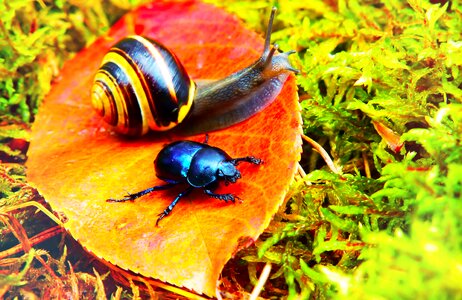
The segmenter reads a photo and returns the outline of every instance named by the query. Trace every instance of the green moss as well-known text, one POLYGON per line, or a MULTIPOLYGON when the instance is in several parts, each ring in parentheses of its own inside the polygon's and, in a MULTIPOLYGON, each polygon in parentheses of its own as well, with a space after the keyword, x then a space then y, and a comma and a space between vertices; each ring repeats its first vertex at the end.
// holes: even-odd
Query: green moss
MULTIPOLYGON (((343 172, 335 174, 327 167, 319 154, 305 144, 301 164, 307 174, 293 184, 288 201, 254 247, 238 253, 238 257, 247 263, 251 280, 255 282, 259 263, 272 262, 274 271, 262 296, 297 298, 402 299, 453 299, 462 297, 462 212, 461 208, 462 170, 462 75, 462 10, 459 2, 430 1, 265 1, 227 1, 224 8, 242 18, 252 28, 263 33, 271 4, 278 7, 273 38, 282 50, 297 49, 298 57, 293 57, 294 65, 303 72, 297 77, 301 102, 304 132, 322 145, 343 172), (372 125, 373 120, 393 130, 405 145, 398 153, 394 153, 372 125)), ((0 11, 6 11, 0 17, 0 115, 9 114, 10 122, 19 118, 29 122, 63 60, 103 32, 124 9, 113 5, 102 8, 101 4, 81 4, 77 6, 64 2, 0 1, 0 11)), ((18 137, 27 140, 15 127, 0 136, 3 142, 18 137)), ((2 187, 8 196, 15 193, 8 186, 2 187)))
POLYGON ((50 1, 0 0, 0 11, 4 12, 0 16, 0 115, 16 116, 26 122, 32 121, 39 103, 48 92, 52 79, 56 77, 64 60, 109 28, 109 23, 122 13, 122 9, 113 6, 103 7, 101 2, 72 2, 50 1))
MULTIPOLYGON (((310 295, 314 298, 385 299, 423 298, 428 299, 462 298, 461 280, 462 244, 461 192, 462 150, 461 144, 462 58, 462 11, 459 2, 435 3, 410 0, 404 1, 273 2, 281 9, 277 16, 279 30, 273 36, 284 49, 298 49, 299 58, 294 61, 303 72, 298 76, 305 133, 319 141, 343 170, 343 174, 337 176, 324 167, 319 155, 306 146, 302 163, 307 175, 293 187, 298 191, 275 219, 284 226, 268 229, 268 237, 258 245, 261 261, 269 260, 283 267, 290 298, 310 295), (371 121, 380 122, 400 136, 405 145, 399 153, 393 153, 373 127, 371 121)), ((246 1, 235 1, 229 6, 245 19, 249 5, 246 1)))

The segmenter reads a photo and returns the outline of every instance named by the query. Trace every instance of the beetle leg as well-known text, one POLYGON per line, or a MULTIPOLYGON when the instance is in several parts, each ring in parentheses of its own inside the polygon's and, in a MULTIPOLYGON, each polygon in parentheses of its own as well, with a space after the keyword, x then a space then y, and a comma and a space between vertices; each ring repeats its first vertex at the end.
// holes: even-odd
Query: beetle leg
POLYGON ((163 212, 158 215, 159 216, 156 222, 156 228, 158 225, 159 221, 169 214, 173 209, 179 200, 183 197, 189 194, 193 189, 192 185, 191 187, 190 185, 187 189, 177 195, 177 196, 169 205, 163 212))
POLYGON ((258 165, 259 163, 260 165, 263 161, 261 159, 253 157, 254 156, 245 156, 247 157, 237 158, 230 160, 231 163, 235 165, 239 164, 241 162, 246 162, 258 165))
POLYGON ((208 133, 205 133, 205 138, 203 144, 208 144, 208 141, 209 137, 208 133))
POLYGON ((235 202, 235 199, 239 199, 240 201, 240 198, 232 194, 217 194, 212 191, 209 189, 204 189, 204 191, 207 195, 217 199, 222 200, 226 202, 230 201, 235 202))
POLYGON ((106 202, 121 202, 132 201, 142 196, 155 191, 169 189, 179 183, 174 182, 176 183, 168 183, 164 185, 154 186, 136 193, 132 194, 129 193, 128 195, 124 196, 125 197, 121 199, 117 199, 111 198, 107 199, 106 202))

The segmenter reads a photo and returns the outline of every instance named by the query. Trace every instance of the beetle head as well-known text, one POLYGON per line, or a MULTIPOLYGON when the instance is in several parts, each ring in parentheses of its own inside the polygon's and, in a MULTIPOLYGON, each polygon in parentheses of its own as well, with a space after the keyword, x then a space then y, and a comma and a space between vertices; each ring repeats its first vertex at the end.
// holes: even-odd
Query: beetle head
POLYGON ((234 163, 230 161, 224 161, 220 162, 217 172, 217 176, 220 178, 224 179, 225 183, 225 184, 234 183, 238 180, 237 179, 241 178, 241 174, 237 168, 236 168, 234 163))

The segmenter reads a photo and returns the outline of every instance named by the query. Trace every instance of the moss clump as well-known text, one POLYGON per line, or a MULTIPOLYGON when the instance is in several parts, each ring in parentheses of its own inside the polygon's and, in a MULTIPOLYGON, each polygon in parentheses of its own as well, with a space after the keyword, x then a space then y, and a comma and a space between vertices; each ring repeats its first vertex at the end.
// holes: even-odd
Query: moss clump
MULTIPOLYGON (((293 195, 259 244, 253 255, 243 257, 253 263, 269 261, 281 267, 273 279, 274 283, 283 276, 289 297, 368 299, 404 299, 408 298, 451 299, 462 297, 461 279, 462 243, 461 178, 462 166, 461 127, 462 77, 462 9, 458 2, 409 0, 405 1, 340 1, 280 2, 277 23, 280 29, 274 35, 283 50, 298 49, 298 64, 303 73, 298 76, 305 133, 320 142, 343 172, 336 174, 327 168, 319 155, 306 145, 301 164, 308 174, 294 185, 293 195), (390 133, 378 132, 373 122, 382 126, 390 133)), ((236 1, 229 7, 245 17, 251 4, 244 1, 236 1)))
POLYGON ((50 89, 50 83, 58 74, 63 61, 90 41, 108 29, 110 23, 124 11, 116 6, 107 7, 107 10, 103 9, 102 2, 97 1, 92 3, 78 2, 46 1, 0 0, 0 11, 4 12, 0 15, 0 115, 16 116, 26 122, 32 121, 39 103, 50 89))

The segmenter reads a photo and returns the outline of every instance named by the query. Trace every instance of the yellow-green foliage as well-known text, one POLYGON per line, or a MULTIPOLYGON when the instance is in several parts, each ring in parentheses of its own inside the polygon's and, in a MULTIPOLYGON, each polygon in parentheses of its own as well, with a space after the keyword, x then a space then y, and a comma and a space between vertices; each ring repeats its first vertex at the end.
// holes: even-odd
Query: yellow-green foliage
MULTIPOLYGON (((285 212, 275 218, 287 225, 271 230, 271 236, 259 245, 261 261, 271 261, 279 265, 288 285, 289 298, 300 296, 321 298, 330 297, 354 299, 450 299, 462 297, 462 212, 461 208, 462 170, 462 75, 462 10, 458 1, 435 3, 414 0, 404 1, 273 1, 279 9, 275 38, 283 50, 298 49, 299 58, 296 62, 303 73, 298 76, 305 133, 323 144, 338 165, 343 168, 343 174, 335 175, 319 162, 319 156, 306 147, 304 168, 309 173, 294 187, 301 191, 293 196, 285 212), (372 121, 380 122, 400 136, 404 146, 399 153, 393 153, 371 124, 372 121)), ((258 4, 234 0, 228 7, 245 18, 253 6, 264 7, 262 0, 258 4)))
POLYGON ((103 11, 102 2, 92 1, 87 3, 78 1, 38 1, 16 0, 0 0, 0 63, 0 116, 7 115, 19 116, 23 121, 30 121, 39 103, 49 90, 52 79, 58 75, 60 67, 64 59, 69 58, 70 53, 77 51, 96 36, 103 33, 109 26, 109 19, 113 21, 116 16, 120 16, 121 10, 116 7, 110 7, 108 12, 103 11))
MULTIPOLYGON (((272 275, 263 295, 296 299, 314 298, 383 299, 462 299, 462 211, 461 207, 462 173, 462 8, 459 1, 379 0, 323 1, 319 0, 269 1, 211 1, 238 15, 251 27, 263 33, 271 5, 278 7, 273 38, 284 51, 296 49, 298 53, 293 64, 301 70, 298 80, 305 134, 318 141, 343 171, 337 175, 326 167, 319 155, 306 145, 301 164, 307 175, 293 185, 290 199, 258 242, 257 247, 237 255, 247 262, 251 282, 255 284, 258 262, 271 262, 276 270, 272 275), (372 125, 372 120, 392 129, 405 145, 395 154, 372 125)), ((116 0, 103 10, 100 5, 69 2, 0 1, 0 36, 0 114, 13 114, 27 120, 49 88, 49 84, 63 58, 102 32, 121 10, 131 5, 116 0)), ((22 278, 12 278, 21 284, 22 278)))

